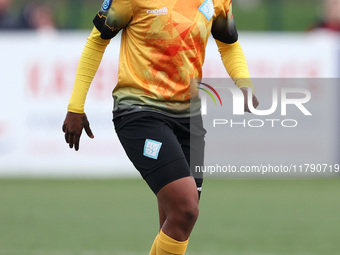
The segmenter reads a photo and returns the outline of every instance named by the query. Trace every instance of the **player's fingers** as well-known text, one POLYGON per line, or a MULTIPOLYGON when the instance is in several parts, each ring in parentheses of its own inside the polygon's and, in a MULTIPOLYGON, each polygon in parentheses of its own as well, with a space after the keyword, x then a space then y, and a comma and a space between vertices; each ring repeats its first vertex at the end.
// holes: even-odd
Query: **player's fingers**
POLYGON ((72 150, 74 143, 74 133, 70 133, 68 139, 69 146, 72 150))
POLYGON ((245 112, 249 112, 250 114, 250 110, 248 106, 248 101, 247 103, 245 99, 244 106, 244 110, 245 112))
POLYGON ((87 135, 91 138, 94 138, 94 136, 90 127, 89 122, 86 122, 84 126, 85 131, 87 135))
POLYGON ((66 130, 66 124, 63 124, 62 129, 62 130, 65 134, 66 130))
MULTIPOLYGON (((258 100, 254 94, 252 96, 252 101, 251 99, 253 106, 253 108, 257 109, 255 108, 257 108, 259 104, 258 100)), ((251 113, 250 109, 249 108, 248 101, 249 100, 245 99, 244 106, 244 111, 247 112, 251 113)))
POLYGON ((79 147, 80 135, 75 135, 74 138, 74 146, 76 151, 80 150, 79 149, 79 147))
POLYGON ((64 135, 66 143, 69 143, 69 133, 66 129, 65 134, 66 135, 64 135))
POLYGON ((257 106, 258 108, 259 102, 255 95, 253 95, 253 105, 256 110, 257 106))
POLYGON ((248 105, 248 89, 246 88, 241 88, 242 94, 243 92, 244 102, 244 112, 250 112, 248 105))

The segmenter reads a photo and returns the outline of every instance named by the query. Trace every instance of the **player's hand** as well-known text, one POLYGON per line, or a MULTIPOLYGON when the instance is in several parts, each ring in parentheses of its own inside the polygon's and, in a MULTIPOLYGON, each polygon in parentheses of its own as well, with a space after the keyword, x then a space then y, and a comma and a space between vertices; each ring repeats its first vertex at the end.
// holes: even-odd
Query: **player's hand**
MULTIPOLYGON (((242 94, 243 92, 244 100, 244 111, 247 112, 251 113, 251 112, 248 105, 248 88, 241 88, 242 94)), ((258 108, 259 102, 254 93, 252 93, 252 100, 253 106, 256 110, 257 106, 258 108)))
POLYGON ((63 124, 62 129, 65 134, 65 139, 71 149, 74 147, 76 151, 78 151, 80 138, 83 129, 85 129, 86 134, 91 138, 95 138, 91 131, 90 126, 85 113, 79 114, 81 113, 76 113, 68 112, 66 116, 65 120, 63 124))

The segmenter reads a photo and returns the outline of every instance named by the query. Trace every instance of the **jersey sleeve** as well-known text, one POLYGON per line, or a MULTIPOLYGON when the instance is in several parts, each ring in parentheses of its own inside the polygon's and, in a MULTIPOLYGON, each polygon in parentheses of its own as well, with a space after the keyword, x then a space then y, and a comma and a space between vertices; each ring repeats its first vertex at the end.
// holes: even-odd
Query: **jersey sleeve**
POLYGON ((128 25, 131 20, 133 16, 132 8, 129 0, 105 0, 101 8, 94 19, 93 22, 95 26, 101 33, 101 38, 106 39, 110 39, 114 37, 119 31, 128 25))
POLYGON ((232 79, 237 87, 242 88, 252 88, 254 92, 254 89, 249 74, 248 66, 242 49, 239 42, 237 41, 231 44, 224 43, 216 40, 217 45, 224 65, 229 75, 232 79))
POLYGON ((86 44, 83 50, 77 69, 76 76, 71 98, 70 99, 68 107, 68 111, 76 113, 84 113, 84 107, 86 96, 90 86, 99 66, 104 53, 106 48, 110 41, 111 40, 105 40, 100 37, 100 32, 94 27, 90 35, 87 40, 86 44))
POLYGON ((212 25, 212 28, 211 32, 214 39, 221 41, 221 42, 230 44, 235 43, 238 39, 238 34, 236 28, 232 11, 232 1, 230 0, 223 0, 223 2, 219 8, 215 8, 217 9, 217 13, 215 13, 215 18, 212 25))
POLYGON ((242 49, 240 44, 238 40, 238 35, 234 21, 232 10, 232 4, 231 0, 221 0, 224 2, 217 6, 212 27, 212 34, 216 42, 224 65, 229 75, 233 80, 236 86, 240 88, 251 88, 254 90, 249 74, 248 66, 242 49))

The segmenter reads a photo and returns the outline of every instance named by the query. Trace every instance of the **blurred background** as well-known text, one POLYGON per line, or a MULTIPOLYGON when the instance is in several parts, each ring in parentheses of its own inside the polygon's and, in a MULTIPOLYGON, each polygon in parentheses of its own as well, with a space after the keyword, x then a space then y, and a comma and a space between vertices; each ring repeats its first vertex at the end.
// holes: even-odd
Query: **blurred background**
MULTIPOLYGON (((237 17, 237 25, 239 30, 256 31, 304 31, 316 25, 326 18, 324 10, 325 2, 338 2, 335 0, 302 0, 298 1, 290 0, 237 0, 233 2, 235 17, 237 17)), ((2 28, 15 28, 20 29, 48 27, 52 26, 58 29, 88 29, 92 26, 91 19, 94 15, 95 10, 100 9, 100 1, 80 0, 69 1, 65 0, 55 1, 49 0, 45 1, 5 0, 1 0, 0 4, 2 28), (43 13, 43 15, 38 15, 38 13, 43 13), (6 21, 2 18, 6 16, 6 21)), ((337 13, 333 5, 332 9, 334 13, 337 13)))
MULTIPOLYGON (((87 37, 92 29, 92 21, 103 1, 78 0, 40 1, 0 0, 0 251, 0 255, 104 255, 109 254, 132 255, 147 254, 158 228, 156 200, 127 158, 115 134, 112 124, 112 91, 117 81, 120 35, 113 39, 108 47, 89 92, 85 109, 95 136, 93 141, 83 134, 79 152, 70 151, 65 143, 61 127, 65 116, 78 62, 87 37)), ((298 79, 304 79, 303 86, 312 92, 312 99, 307 106, 313 112, 313 117, 304 122, 302 128, 285 132, 279 129, 260 131, 247 130, 247 135, 241 135, 243 130, 226 131, 228 157, 242 164, 243 144, 250 143, 255 148, 258 159, 274 159, 281 164, 290 164, 303 158, 332 166, 340 163, 340 107, 338 97, 340 90, 338 79, 340 75, 340 0, 233 0, 233 9, 240 41, 246 56, 251 76, 257 85, 256 92, 259 99, 268 97, 269 77, 279 86, 299 86, 298 79)), ((340 191, 339 174, 328 169, 324 172, 283 175, 257 176, 246 175, 232 178, 226 174, 209 176, 205 182, 201 205, 200 219, 193 233, 188 250, 188 255, 255 255, 335 255, 339 253, 338 232, 340 228, 338 195, 340 191)), ((214 41, 211 37, 208 43, 204 68, 204 78, 228 78, 214 41)), ((251 151, 247 151, 247 164, 251 164, 251 151)))
MULTIPOLYGON (((73 85, 77 64, 88 35, 92 27, 92 20, 101 6, 101 1, 22 1, 0 0, 0 10, 1 84, 2 92, 0 96, 1 111, 0 120, 0 175, 52 175, 99 176, 137 174, 127 159, 113 131, 111 120, 112 99, 111 92, 117 81, 117 76, 120 42, 119 35, 110 42, 87 98, 86 110, 97 138, 91 142, 83 136, 80 153, 73 153, 66 148, 60 131, 73 85), (10 104, 10 111, 6 110, 10 104)), ((266 78, 285 79, 289 78, 320 79, 336 79, 340 73, 339 35, 340 25, 340 0, 311 1, 269 0, 238 0, 233 3, 234 15, 239 32, 239 38, 246 56, 252 78, 266 78)), ((204 78, 227 78, 228 76, 220 59, 214 40, 208 42, 203 72, 204 78)), ((333 88, 325 85, 319 91, 314 85, 314 107, 337 104, 333 88)), ((333 141, 327 149, 339 154, 337 139, 338 135, 328 131, 326 140, 333 141)), ((338 113, 336 118, 326 122, 316 119, 317 123, 324 123, 326 130, 336 130, 338 113)), ((258 97, 266 97, 263 86, 257 89, 258 97)), ((270 142, 264 131, 261 139, 270 142)), ((338 158, 332 156, 331 160, 336 162, 338 158)), ((311 136, 317 136, 319 132, 314 132, 311 136)), ((289 163, 290 157, 283 161, 289 163)))

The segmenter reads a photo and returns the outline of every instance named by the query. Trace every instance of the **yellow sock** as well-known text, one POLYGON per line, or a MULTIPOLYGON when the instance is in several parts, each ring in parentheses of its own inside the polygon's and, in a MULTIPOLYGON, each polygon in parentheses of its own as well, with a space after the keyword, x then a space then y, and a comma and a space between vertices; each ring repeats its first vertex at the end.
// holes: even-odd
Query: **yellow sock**
POLYGON ((156 248, 158 240, 159 235, 158 233, 154 241, 150 251, 149 255, 156 255, 156 248))
POLYGON ((156 254, 159 255, 184 255, 188 244, 188 240, 184 241, 178 241, 168 236, 161 230, 158 236, 158 239, 156 247, 156 254))

